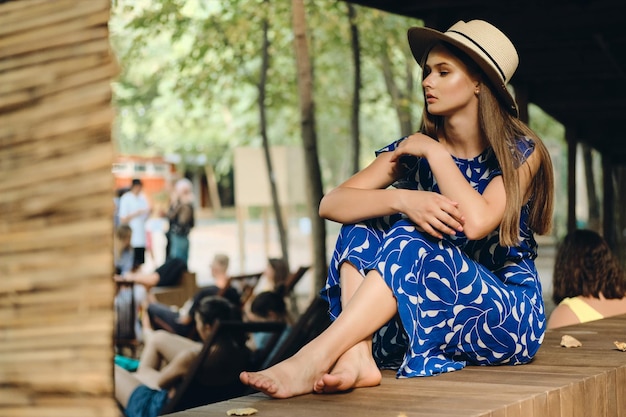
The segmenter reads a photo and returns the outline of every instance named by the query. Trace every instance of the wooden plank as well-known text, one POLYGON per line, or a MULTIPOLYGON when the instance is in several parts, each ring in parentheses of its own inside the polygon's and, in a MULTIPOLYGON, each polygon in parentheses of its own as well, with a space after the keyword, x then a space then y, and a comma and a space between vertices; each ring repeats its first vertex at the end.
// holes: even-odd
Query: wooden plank
MULTIPOLYGON (((64 322, 70 320, 77 315, 76 310, 64 310, 60 311, 57 307, 54 314, 46 315, 42 308, 35 308, 25 309, 24 313, 16 314, 12 309, 4 308, 0 310, 0 317, 7 323, 6 327, 12 327, 27 326, 32 327, 46 325, 51 327, 56 326, 62 326, 64 322), (38 320, 32 317, 34 314, 44 315, 38 320)), ((101 319, 103 323, 113 323, 114 317, 114 313, 109 309, 99 305, 98 308, 91 308, 94 312, 101 319)), ((110 298, 109 303, 110 306, 110 298)))
MULTIPOLYGON (((72 309, 80 311, 85 309, 101 307, 111 303, 114 293, 114 283, 103 280, 94 280, 89 284, 94 294, 85 294, 86 278, 83 281, 73 285, 60 286, 57 288, 45 291, 31 291, 20 295, 19 299, 12 301, 8 307, 17 308, 23 310, 31 308, 44 310, 48 310, 51 314, 57 309, 61 311, 72 309)), ((0 300, 0 306, 4 308, 5 302, 0 300)))
MULTIPOLYGON (((98 263, 91 268, 84 261, 78 266, 68 265, 68 272, 64 276, 66 280, 60 281, 51 274, 49 269, 28 270, 21 272, 14 271, 8 276, 0 289, 0 295, 18 292, 33 291, 40 291, 58 289, 64 290, 70 285, 74 286, 91 279, 106 276, 107 278, 113 275, 113 255, 96 254, 94 255, 87 253, 79 257, 81 258, 90 259, 98 263), (107 259, 110 263, 105 263, 107 259)), ((61 250, 48 254, 47 258, 52 259, 60 257, 65 253, 62 249, 61 250)), ((114 286, 110 279, 106 281, 102 280, 98 285, 114 286)), ((2 269, 8 269, 11 267, 6 265, 2 269)), ((0 307, 4 302, 0 301, 0 307)))
POLYGON ((559 402, 558 404, 550 404, 550 408, 558 406, 560 412, 559 417, 574 417, 574 383, 562 388, 558 391, 560 395, 559 402))
POLYGON ((84 361, 60 361, 52 363, 37 362, 35 367, 26 363, 22 363, 22 368, 4 371, 3 383, 16 386, 25 385, 42 392, 62 392, 66 393, 79 392, 93 394, 103 394, 110 388, 110 379, 106 376, 111 370, 111 366, 106 366, 100 362, 90 364, 84 361))
MULTIPOLYGON (((93 209, 93 213, 111 214, 107 217, 112 218, 113 210, 112 199, 110 206, 102 206, 102 193, 113 195, 113 181, 109 171, 104 175, 103 168, 97 171, 81 172, 66 177, 50 179, 50 186, 47 190, 43 185, 32 188, 43 189, 40 193, 29 195, 25 189, 16 187, 6 188, 3 195, 11 195, 10 203, 0 203, 0 209, 11 210, 7 218, 14 220, 27 219, 37 214, 55 212, 61 217, 71 214, 87 213, 93 209)), ((6 231, 12 231, 10 226, 6 231)))
MULTIPOLYGON (((76 211, 76 213, 64 213, 64 216, 45 218, 42 216, 27 223, 23 223, 22 228, 24 232, 34 233, 38 230, 56 227, 62 227, 72 222, 78 222, 85 221, 89 223, 86 219, 91 218, 90 214, 83 211, 76 211)), ((99 247, 99 242, 95 239, 101 239, 100 242, 105 242, 109 239, 105 239, 112 234, 112 225, 98 224, 103 227, 94 227, 90 224, 86 224, 90 229, 79 235, 84 239, 87 234, 91 234, 92 240, 81 243, 70 239, 64 240, 65 248, 75 248, 80 247, 83 252, 95 249, 99 247)), ((109 213, 108 208, 103 201, 99 206, 94 204, 94 198, 84 200, 87 207, 93 208, 92 214, 103 218, 112 216, 105 216, 105 213, 109 213)), ((12 256, 24 252, 23 250, 16 250, 9 245, 0 248, 0 255, 10 254, 12 256)), ((7 233, 12 232, 18 229, 15 224, 8 226, 0 227, 1 233, 7 233)), ((37 250, 33 252, 35 257, 44 250, 48 250, 43 243, 37 242, 37 250)), ((7 219, 14 221, 18 219, 24 220, 24 217, 12 216, 7 216, 7 219)), ((19 206, 14 208, 19 210, 19 206)))
MULTIPOLYGON (((94 27, 106 26, 110 15, 108 10, 102 8, 102 4, 97 2, 81 2, 77 4, 84 5, 90 4, 102 10, 86 14, 84 7, 74 7, 68 10, 59 10, 59 14, 47 15, 46 19, 55 18, 64 20, 62 24, 50 25, 38 25, 21 32, 13 32, 12 36, 0 37, 0 58, 34 52, 61 45, 84 40, 83 32, 94 27), (70 14, 76 15, 72 19, 70 14)), ((0 26, 4 27, 8 25, 7 30, 13 25, 0 21, 0 26)), ((76 2, 69 0, 76 6, 76 2)))
POLYGON ((71 47, 62 47, 48 48, 44 50, 37 51, 37 54, 29 54, 14 56, 10 59, 0 60, 0 73, 8 74, 17 70, 21 70, 47 63, 47 62, 68 59, 85 55, 95 54, 102 55, 108 55, 112 53, 109 42, 102 39, 93 39, 95 40, 86 41, 76 44, 72 44, 71 47))
POLYGON ((0 403, 3 407, 22 406, 29 406, 32 402, 31 396, 23 390, 12 388, 6 388, 1 390, 0 391, 0 403))
POLYGON ((533 417, 537 416, 538 417, 544 415, 542 414, 534 414, 534 397, 530 397, 532 398, 527 398, 520 401, 519 405, 520 411, 520 417, 533 417))
MULTIPOLYGON (((62 33, 57 36, 45 38, 39 38, 31 43, 24 39, 21 43, 5 47, 0 47, 0 59, 5 59, 17 55, 29 53, 36 53, 41 50, 45 50, 59 47, 68 46, 79 43, 88 42, 94 40, 101 40, 109 34, 105 26, 107 21, 105 20, 99 23, 103 26, 86 26, 77 21, 75 26, 82 29, 75 32, 66 34, 62 33)), ((38 35, 45 35, 46 31, 39 31, 38 35)), ((105 14, 103 13, 98 20, 101 21, 105 14)))
POLYGON ((606 385, 604 389, 605 393, 606 401, 607 417, 608 417, 608 410, 617 410, 617 392, 615 388, 616 386, 616 374, 617 374, 616 370, 612 370, 606 373, 606 385))
MULTIPOLYGON (((112 300, 114 291, 114 283, 109 279, 96 279, 103 277, 103 274, 90 274, 81 281, 77 281, 73 284, 59 285, 54 288, 24 292, 19 296, 19 300, 11 303, 11 306, 21 309, 32 307, 44 306, 52 309, 54 304, 58 303, 73 304, 77 308, 83 309, 90 306, 96 306, 103 300, 109 298, 109 302, 112 300), (87 281, 92 284, 93 294, 86 294, 87 281)), ((0 305, 6 304, 1 301, 0 305)), ((58 306, 65 309, 65 306, 58 306)))
POLYGON ((24 13, 24 10, 30 8, 36 8, 41 7, 45 3, 50 1, 48 0, 27 0, 29 1, 9 2, 2 5, 2 15, 19 12, 24 13))
POLYGON ((559 416, 550 412, 549 402, 548 397, 548 392, 543 392, 533 397, 532 402, 532 416, 537 417, 557 417, 559 416))
MULTIPOLYGON (((55 345, 59 344, 62 340, 58 341, 44 340, 50 338, 74 338, 78 341, 78 345, 83 345, 88 346, 93 344, 87 337, 81 339, 78 330, 84 331, 91 335, 107 330, 106 322, 110 315, 104 315, 99 311, 92 311, 91 313, 87 313, 80 316, 75 315, 73 320, 68 319, 58 325, 52 326, 43 325, 36 327, 20 327, 16 328, 4 327, 0 330, 1 337, 6 340, 0 346, 0 351, 8 351, 12 349, 7 345, 14 342, 19 342, 25 344, 34 340, 42 339, 36 346, 27 347, 28 350, 37 349, 46 344, 55 345)), ((103 334, 103 338, 111 335, 103 334)), ((15 351, 20 353, 21 349, 15 351)))
POLYGON ((38 250, 43 250, 48 247, 50 241, 54 241, 62 246, 71 246, 80 245, 81 240, 96 233, 97 235, 111 231, 111 220, 103 218, 85 221, 78 224, 64 224, 57 226, 52 225, 46 228, 46 230, 37 231, 15 232, 0 234, 0 254, 5 253, 5 254, 23 251, 38 250))
MULTIPOLYGON (((20 37, 15 35, 16 33, 25 32, 51 26, 58 27, 62 27, 66 25, 68 20, 73 20, 87 16, 92 16, 102 12, 108 13, 108 9, 104 3, 92 1, 85 1, 77 2, 73 0, 38 1, 34 2, 30 0, 21 3, 35 3, 26 8, 3 8, 3 12, 0 16, 0 37, 10 34, 13 42, 20 40, 20 37)), ((5 41, 9 44, 9 39, 5 41)))
MULTIPOLYGON (((111 334, 107 335, 103 332, 105 324, 97 326, 98 331, 92 331, 83 326, 77 328, 76 332, 82 332, 82 338, 80 335, 64 334, 65 340, 51 337, 42 342, 39 348, 48 350, 63 349, 68 347, 93 348, 99 346, 106 346, 111 344, 111 334)), ((37 340, 30 339, 18 340, 16 339, 3 343, 2 353, 5 354, 17 351, 28 351, 29 347, 37 340)), ((39 372, 31 372, 36 370, 28 368, 23 370, 25 371, 23 378, 10 378, 8 374, 1 374, 0 382, 7 383, 13 383, 40 378, 39 372)), ((106 379, 112 375, 102 375, 106 379)), ((110 363, 105 368, 110 370, 110 363)), ((31 349, 33 355, 37 352, 31 349)), ((107 352, 103 351, 103 355, 107 352)))
MULTIPOLYGON (((98 114, 84 114, 90 106, 101 105, 110 102, 111 94, 110 84, 106 82, 100 82, 87 86, 83 86, 42 98, 37 105, 23 111, 8 113, 0 117, 0 137, 12 138, 12 140, 19 141, 27 138, 38 139, 74 131, 78 129, 68 122, 75 120, 80 120, 88 116, 93 119, 94 116, 101 115, 108 116, 101 119, 100 124, 109 124, 113 119, 112 109, 105 108, 98 114), (24 124, 36 122, 35 126, 24 124), (9 122, 13 125, 5 125, 9 122)), ((77 128, 84 128, 82 125, 77 128)))
POLYGON ((585 397, 584 386, 584 381, 581 380, 571 384, 571 399, 572 417, 589 417, 585 415, 585 404, 589 399, 585 397))
POLYGON ((108 82, 118 71, 117 65, 109 59, 106 54, 89 54, 69 59, 53 61, 17 71, 9 72, 4 74, 0 73, 0 109, 7 94, 18 93, 26 91, 29 95, 30 100, 35 101, 47 95, 96 81, 104 80, 108 82), (80 78, 76 82, 77 74, 80 78))
POLYGON ((439 417, 445 415, 492 417, 589 417, 624 416, 620 408, 626 409, 624 397, 626 377, 626 354, 612 348, 612 339, 626 330, 626 315, 555 331, 548 332, 543 345, 534 361, 529 364, 518 366, 480 367, 469 366, 461 371, 425 378, 395 379, 393 371, 383 371, 383 380, 380 386, 353 390, 347 393, 328 395, 309 394, 286 400, 273 400, 262 394, 255 394, 172 414, 177 417, 222 416, 230 408, 253 407, 259 409, 259 415, 284 416, 297 415, 306 410, 306 416, 314 417, 402 415, 439 417), (583 343, 582 348, 568 349, 560 347, 559 343, 562 333, 575 333, 583 343))
POLYGON ((96 401, 97 398, 84 398, 80 400, 66 400, 64 404, 44 405, 40 406, 36 403, 32 406, 27 408, 7 407, 2 409, 6 416, 17 417, 57 417, 61 416, 66 417, 120 417, 119 409, 112 399, 101 401, 96 401))
POLYGON ((618 417, 626 417, 626 389, 623 387, 626 387, 626 365, 616 370, 615 390, 616 394, 616 409, 618 413, 618 417))
POLYGON ((526 417, 521 414, 521 409, 520 404, 519 402, 515 402, 513 403, 505 406, 505 413, 506 417, 526 417))
MULTIPOLYGON (((82 150, 86 149, 93 145, 98 144, 106 143, 105 137, 104 126, 100 125, 82 130, 74 131, 61 135, 53 135, 45 137, 44 143, 37 147, 37 140, 30 138, 20 141, 14 141, 11 147, 4 152, 12 159, 0 162, 0 166, 11 171, 18 169, 27 161, 30 154, 34 163, 40 163, 82 150)), ((98 170, 98 168, 94 168, 92 171, 98 170)), ((8 188, 4 188, 5 193, 8 188)))
POLYGON ((54 180, 103 169, 109 165, 105 162, 113 158, 113 150, 110 145, 106 143, 94 144, 91 148, 84 151, 84 160, 73 162, 72 154, 64 155, 59 155, 57 158, 49 159, 38 164, 38 169, 35 171, 24 168, 16 169, 11 177, 0 179, 0 192, 10 191, 9 190, 23 187, 31 181, 54 180))
MULTIPOLYGON (((69 284, 75 279, 79 279, 86 274, 102 274, 111 271, 113 259, 113 253, 103 253, 91 252, 87 249, 79 258, 75 259, 68 257, 61 257, 64 252, 63 248, 53 247, 41 252, 32 254, 26 253, 18 253, 6 259, 6 262, 2 264, 0 271, 6 275, 23 272, 36 274, 42 272, 41 276, 34 275, 33 282, 36 283, 40 280, 48 286, 50 281, 55 279, 47 277, 42 273, 52 268, 63 270, 67 269, 66 276, 71 277, 69 284), (77 270, 75 274, 73 268, 77 270)), ((40 287, 32 286, 28 286, 24 289, 41 289, 40 287)), ((111 232, 106 236, 112 240, 111 232)))

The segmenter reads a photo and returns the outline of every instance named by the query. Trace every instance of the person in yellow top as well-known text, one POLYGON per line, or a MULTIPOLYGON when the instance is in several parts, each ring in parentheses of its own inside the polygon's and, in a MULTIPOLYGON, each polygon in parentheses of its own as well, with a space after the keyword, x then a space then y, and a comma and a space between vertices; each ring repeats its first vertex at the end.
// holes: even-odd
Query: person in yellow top
POLYGON ((557 306, 551 314, 548 323, 548 329, 552 329, 575 324, 587 322, 621 314, 626 314, 626 276, 617 258, 604 238, 594 231, 579 229, 569 233, 563 240, 559 246, 556 255, 553 276, 553 293, 552 297, 557 306))

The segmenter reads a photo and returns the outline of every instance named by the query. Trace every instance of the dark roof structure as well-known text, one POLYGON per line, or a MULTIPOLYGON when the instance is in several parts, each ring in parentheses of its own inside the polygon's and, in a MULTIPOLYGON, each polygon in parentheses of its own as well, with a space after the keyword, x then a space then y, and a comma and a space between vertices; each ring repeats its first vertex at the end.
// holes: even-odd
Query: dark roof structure
POLYGON ((588 144, 597 150, 614 165, 626 165, 626 137, 623 121, 626 117, 626 2, 622 0, 577 0, 573 1, 553 0, 546 1, 456 0, 357 0, 352 3, 424 20, 425 26, 445 30, 459 20, 483 19, 492 23, 508 35, 518 49, 520 64, 511 81, 520 104, 527 102, 537 105, 565 126, 568 138, 588 144))

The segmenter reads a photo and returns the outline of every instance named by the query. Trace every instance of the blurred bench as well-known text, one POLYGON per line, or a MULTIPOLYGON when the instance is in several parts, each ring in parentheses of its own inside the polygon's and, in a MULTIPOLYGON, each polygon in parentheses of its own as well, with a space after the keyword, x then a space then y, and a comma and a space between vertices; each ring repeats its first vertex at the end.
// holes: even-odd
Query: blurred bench
POLYGON ((193 272, 185 271, 182 276, 179 285, 167 287, 153 287, 150 292, 155 297, 156 301, 163 304, 176 306, 178 307, 182 307, 186 300, 193 297, 198 290, 198 287, 196 281, 196 274, 193 272))
POLYGON ((264 272, 263 270, 258 272, 248 273, 232 276, 229 278, 228 286, 236 289, 240 294, 241 305, 245 305, 252 297, 254 293, 254 288, 255 288, 264 272))

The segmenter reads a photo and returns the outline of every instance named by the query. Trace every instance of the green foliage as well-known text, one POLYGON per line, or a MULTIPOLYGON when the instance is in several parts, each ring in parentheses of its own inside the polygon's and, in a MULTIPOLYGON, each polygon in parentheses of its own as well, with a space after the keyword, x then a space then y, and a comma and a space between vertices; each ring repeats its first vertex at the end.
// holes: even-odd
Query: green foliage
MULTIPOLYGON (((262 18, 269 18, 270 56, 266 102, 269 140, 272 145, 300 144, 300 126, 290 2, 253 0, 118 0, 113 3, 110 27, 112 44, 121 66, 121 72, 114 85, 114 100, 118 113, 115 132, 120 152, 151 155, 175 153, 194 156, 203 155, 219 176, 230 172, 233 150, 237 146, 261 146, 259 127, 258 89, 261 56, 262 18)), ((314 92, 318 148, 324 184, 332 188, 349 176, 348 155, 351 104, 354 72, 350 39, 347 3, 333 0, 306 1, 310 53, 314 69, 314 92)), ((420 21, 390 14, 374 9, 356 6, 361 48, 362 81, 361 98, 361 166, 367 165, 374 157, 374 151, 400 136, 398 120, 382 76, 382 57, 385 53, 391 59, 393 76, 400 88, 406 88, 406 66, 411 63, 415 71, 413 94, 421 99, 419 66, 414 65, 406 39, 407 27, 422 25, 420 21)), ((562 149, 563 127, 531 105, 531 125, 553 149, 562 149)), ((417 129, 422 109, 422 102, 412 103, 413 124, 417 129)))
POLYGON ((529 125, 541 138, 548 148, 553 163, 555 179, 555 199, 554 226, 553 235, 559 238, 563 237, 566 233, 567 225, 567 149, 565 145, 565 131, 564 126, 555 120, 536 105, 530 103, 529 108, 529 125))
MULTIPOLYGON (((262 17, 268 15, 270 23, 270 60, 266 103, 271 144, 300 144, 300 127, 290 2, 265 2, 258 0, 205 1, 199 0, 119 0, 113 5, 110 25, 112 44, 123 69, 114 85, 114 98, 118 113, 115 133, 121 152, 143 154, 203 154, 220 175, 229 171, 234 147, 247 145, 260 146, 257 84, 259 80, 262 17)), ((348 144, 353 72, 347 5, 342 2, 325 0, 306 3, 310 48, 314 70, 314 86, 317 115, 318 147, 325 183, 332 187, 347 176, 346 154, 348 144)), ((357 20, 361 31, 363 68, 362 143, 364 164, 373 158, 373 150, 398 137, 397 121, 386 92, 380 69, 379 50, 400 48, 405 51, 391 53, 401 57, 407 50, 405 30, 415 21, 366 8, 357 7, 357 20)))

